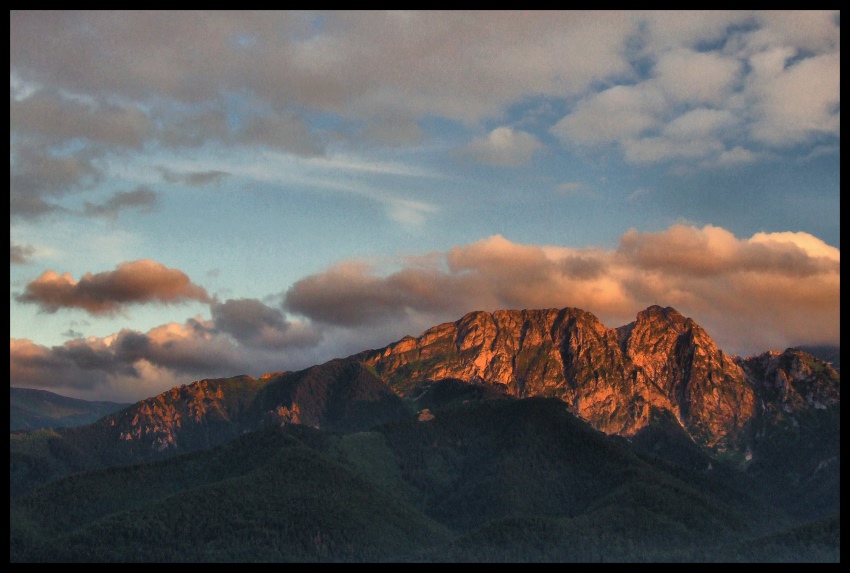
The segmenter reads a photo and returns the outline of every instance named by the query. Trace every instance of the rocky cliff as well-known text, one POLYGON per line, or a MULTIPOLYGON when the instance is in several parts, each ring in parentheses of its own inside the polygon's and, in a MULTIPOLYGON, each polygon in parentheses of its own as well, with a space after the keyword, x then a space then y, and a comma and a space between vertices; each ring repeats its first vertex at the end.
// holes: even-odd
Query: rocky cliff
MULTIPOLYGON (((502 310, 492 313, 472 312, 455 322, 434 326, 417 338, 407 337, 384 348, 360 354, 360 358, 403 397, 425 382, 450 378, 497 385, 515 397, 555 396, 570 404, 572 411, 605 433, 629 436, 651 423, 653 412, 670 412, 699 445, 722 447, 735 441, 756 414, 756 397, 771 403, 780 395, 768 389, 778 382, 763 383, 762 376, 800 382, 782 395, 782 400, 794 402, 807 387, 800 367, 770 366, 768 360, 740 361, 724 353, 698 324, 670 307, 651 306, 638 314, 634 322, 615 329, 604 326, 593 314, 574 308, 535 310, 502 310)), ((823 364, 809 356, 809 364, 823 364)))
POLYGON ((605 327, 593 314, 576 308, 472 312, 456 321, 435 326, 415 338, 409 336, 383 348, 324 363, 301 371, 269 374, 257 379, 248 376, 202 381, 173 389, 97 422, 98 430, 81 430, 77 433, 105 436, 129 459, 205 448, 268 423, 295 423, 335 431, 358 431, 412 414, 419 404, 435 405, 465 395, 459 384, 485 389, 481 396, 556 397, 567 403, 570 411, 605 433, 630 437, 659 419, 674 420, 699 446, 746 451, 749 438, 781 420, 792 422, 800 410, 825 408, 839 402, 839 375, 828 364, 794 348, 743 359, 724 354, 698 324, 669 307, 652 306, 640 312, 632 323, 616 328, 605 327))

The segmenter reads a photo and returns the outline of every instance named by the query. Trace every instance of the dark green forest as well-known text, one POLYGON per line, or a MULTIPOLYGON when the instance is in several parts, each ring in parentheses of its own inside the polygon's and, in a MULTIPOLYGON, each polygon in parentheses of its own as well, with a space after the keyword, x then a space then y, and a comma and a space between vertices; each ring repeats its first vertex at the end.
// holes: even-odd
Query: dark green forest
MULTIPOLYGON (((715 458, 667 430, 660 419, 655 431, 630 440, 603 434, 569 413, 564 403, 554 398, 508 399, 480 388, 474 397, 446 385, 421 394, 434 419, 421 419, 414 413, 364 431, 326 431, 295 424, 275 424, 238 436, 214 448, 140 464, 97 467, 103 463, 63 450, 61 436, 44 432, 13 436, 12 459, 27 459, 26 465, 9 464, 38 481, 39 471, 70 474, 36 488, 10 492, 10 562, 764 562, 840 562, 840 512, 832 479, 838 480, 838 467, 823 469, 829 479, 811 488, 775 477, 768 460, 751 474, 715 458)), ((829 414, 839 424, 837 408, 829 414)))

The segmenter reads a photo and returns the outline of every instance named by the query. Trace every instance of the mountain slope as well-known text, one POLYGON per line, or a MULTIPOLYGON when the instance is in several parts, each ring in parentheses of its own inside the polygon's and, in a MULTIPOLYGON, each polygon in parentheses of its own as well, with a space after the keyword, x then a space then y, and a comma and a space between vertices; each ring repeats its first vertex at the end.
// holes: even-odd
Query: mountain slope
POLYGON ((94 422, 106 415, 128 407, 133 404, 102 401, 91 401, 71 398, 43 390, 24 388, 10 387, 10 431, 80 426, 94 422))
POLYGON ((580 561, 602 558, 625 561, 689 559, 701 555, 707 560, 723 559, 730 544, 787 529, 790 522, 740 489, 719 483, 700 473, 678 475, 642 458, 627 442, 595 430, 569 412, 566 404, 553 398, 471 401, 433 410, 434 418, 422 420, 414 415, 364 432, 339 434, 293 424, 268 427, 240 436, 222 446, 151 463, 72 476, 10 501, 10 561, 155 561, 194 562, 237 561, 442 561, 543 560, 580 561))
POLYGON ((69 478, 14 501, 11 508, 10 561, 15 562, 107 562, 144 561, 169 562, 358 561, 391 560, 396 556, 448 540, 449 531, 423 515, 408 503, 387 494, 345 466, 321 453, 326 437, 312 434, 309 428, 267 428, 241 437, 225 446, 149 464, 107 470, 69 478))
MULTIPOLYGON (((796 422, 795 412, 806 411, 812 433, 824 422, 828 432, 838 424, 820 418, 840 403, 840 376, 829 365, 801 351, 791 350, 742 359, 724 354, 700 326, 671 308, 653 306, 637 314, 636 321, 613 330, 604 326, 595 316, 579 309, 515 310, 470 313, 457 321, 436 326, 416 338, 407 337, 384 348, 330 361, 301 371, 269 374, 257 379, 247 376, 202 381, 170 390, 89 425, 32 437, 20 436, 10 441, 10 492, 19 493, 72 471, 157 459, 211 447, 266 424, 295 423, 337 431, 365 430, 424 408, 488 396, 555 397, 565 402, 573 413, 604 433, 639 439, 646 448, 648 434, 660 440, 664 435, 646 431, 660 416, 683 431, 684 437, 713 457, 719 455, 756 468, 789 434, 771 431, 796 422), (772 435, 780 436, 775 447, 769 444, 772 435)), ((809 472, 841 454, 833 440, 825 450, 802 452, 809 472)))
POLYGON ((371 367, 401 395, 406 396, 421 382, 446 378, 497 385, 515 397, 556 396, 571 405, 573 412, 607 434, 632 435, 648 424, 653 409, 671 412, 697 444, 719 448, 733 443, 755 412, 755 392, 742 367, 721 351, 702 328, 670 307, 653 306, 639 313, 634 322, 616 329, 607 328, 593 315, 580 309, 508 310, 469 313, 457 321, 436 326, 417 338, 407 337, 382 349, 362 353, 357 357, 371 367))

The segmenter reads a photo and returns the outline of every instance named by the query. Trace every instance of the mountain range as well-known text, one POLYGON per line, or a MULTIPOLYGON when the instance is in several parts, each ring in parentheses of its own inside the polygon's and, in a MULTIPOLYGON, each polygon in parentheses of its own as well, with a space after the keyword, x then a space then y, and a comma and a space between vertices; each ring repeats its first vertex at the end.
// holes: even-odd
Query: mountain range
POLYGON ((133 404, 104 401, 93 401, 71 398, 43 390, 24 388, 10 387, 10 431, 79 426, 94 422, 106 415, 120 410, 133 404))
POLYGON ((465 561, 837 560, 840 556, 840 375, 831 364, 797 347, 744 358, 723 353, 700 326, 671 307, 651 306, 620 328, 607 328, 592 314, 577 308, 475 312, 394 343, 298 371, 206 380, 175 388, 81 426, 10 434, 11 561, 124 560, 215 561, 465 561))

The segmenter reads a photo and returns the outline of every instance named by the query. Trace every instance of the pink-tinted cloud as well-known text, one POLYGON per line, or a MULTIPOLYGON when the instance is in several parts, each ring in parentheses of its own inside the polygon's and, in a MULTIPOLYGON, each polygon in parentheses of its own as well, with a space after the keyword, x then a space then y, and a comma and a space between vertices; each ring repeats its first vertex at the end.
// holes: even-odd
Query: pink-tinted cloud
POLYGON ((323 361, 324 357, 352 354, 368 337, 361 335, 354 341, 337 341, 332 348, 317 349, 321 338, 316 328, 304 323, 277 320, 274 309, 250 298, 214 305, 216 320, 206 320, 199 317, 189 319, 182 323, 168 323, 143 332, 127 329, 106 337, 77 338, 58 346, 43 346, 26 339, 10 339, 10 382, 12 386, 47 389, 64 395, 88 399, 107 399, 121 401, 134 401, 166 391, 174 386, 212 377, 229 377, 244 374, 259 376, 268 372, 303 368, 323 361))
POLYGON ((573 306, 595 313, 610 327, 631 322, 637 312, 653 304, 671 305, 703 325, 725 351, 744 354, 803 343, 840 343, 840 251, 805 233, 762 233, 742 240, 723 228, 676 225, 659 233, 628 231, 614 250, 580 249, 516 244, 498 235, 469 245, 456 247, 436 258, 425 259, 387 275, 363 263, 342 264, 298 281, 284 295, 285 308, 316 321, 348 328, 398 321, 427 327, 439 320, 453 320, 472 310, 495 310, 503 308, 547 308, 573 306))
POLYGON ((25 339, 10 339, 10 381, 12 386, 48 389, 64 395, 84 398, 97 397, 122 401, 132 401, 156 394, 177 385, 208 377, 231 376, 248 370, 247 362, 238 347, 224 337, 215 334, 211 325, 192 318, 183 325, 173 323, 154 328, 146 333, 125 330, 106 338, 75 339, 58 346, 46 347, 25 339))
POLYGON ((77 282, 69 273, 60 274, 52 270, 45 271, 40 277, 26 285, 24 293, 15 298, 20 302, 37 304, 43 311, 52 313, 64 308, 79 308, 96 315, 116 313, 128 305, 149 303, 174 304, 193 300, 207 303, 212 300, 205 289, 193 283, 181 270, 168 268, 153 260, 143 259, 120 264, 115 270, 95 274, 87 273, 77 282))
POLYGON ((50 389, 70 396, 132 401, 167 390, 174 385, 205 378, 298 369, 370 348, 377 348, 442 322, 452 321, 473 310, 577 307, 594 313, 609 327, 631 323, 638 312, 653 304, 671 305, 703 326, 724 351, 744 355, 806 343, 840 344, 840 251, 806 232, 760 233, 742 240, 723 228, 677 225, 657 233, 626 232, 613 250, 516 244, 498 235, 441 253, 400 257, 401 268, 387 274, 365 263, 346 262, 296 282, 283 296, 284 309, 303 315, 307 320, 291 320, 281 310, 251 298, 211 302, 212 319, 192 318, 182 324, 169 323, 144 332, 124 330, 105 338, 76 339, 55 347, 43 347, 28 340, 10 339, 10 377, 12 385, 50 389))

